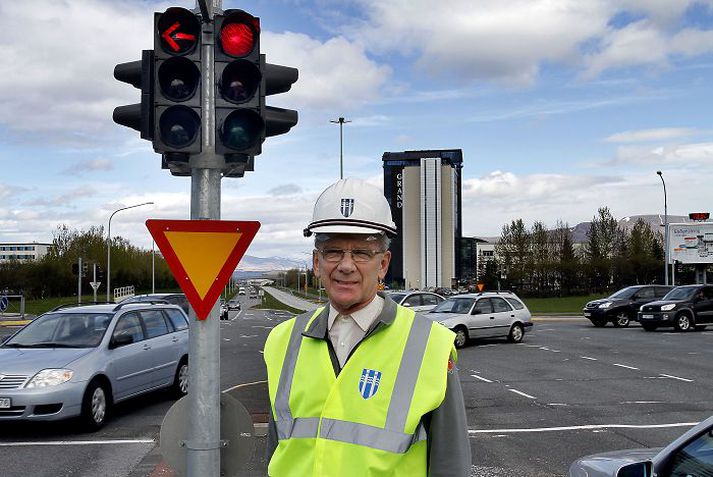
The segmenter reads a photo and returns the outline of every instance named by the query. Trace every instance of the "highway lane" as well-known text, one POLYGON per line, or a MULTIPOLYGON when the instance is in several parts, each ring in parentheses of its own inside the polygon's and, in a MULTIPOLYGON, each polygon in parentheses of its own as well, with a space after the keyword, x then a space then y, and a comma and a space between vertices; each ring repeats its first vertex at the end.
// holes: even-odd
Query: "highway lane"
MULTIPOLYGON (((460 350, 458 366, 466 400, 473 456, 473 477, 503 477, 516 476, 549 477, 565 475, 569 463, 581 455, 620 448, 664 445, 695 423, 713 413, 713 405, 708 397, 713 394, 713 346, 713 331, 680 334, 666 331, 647 333, 637 326, 624 329, 594 328, 585 320, 555 318, 539 320, 520 345, 497 340, 480 342, 460 350)), ((9 463, 2 475, 92 475, 148 477, 160 459, 156 447, 162 417, 173 402, 161 392, 151 396, 120 405, 116 417, 98 434, 75 434, 68 422, 49 425, 13 425, 10 432, 0 432, 0 461, 9 463), (40 447, 28 444, 58 440, 58 444, 40 447), (72 444, 90 438, 105 444, 72 444), (128 440, 117 444, 116 439, 128 440)), ((221 324, 221 388, 241 400, 263 431, 268 409, 262 349, 268 331, 291 315, 248 309, 254 302, 242 297, 243 309, 221 324)), ((247 475, 265 475, 259 445, 247 475)))

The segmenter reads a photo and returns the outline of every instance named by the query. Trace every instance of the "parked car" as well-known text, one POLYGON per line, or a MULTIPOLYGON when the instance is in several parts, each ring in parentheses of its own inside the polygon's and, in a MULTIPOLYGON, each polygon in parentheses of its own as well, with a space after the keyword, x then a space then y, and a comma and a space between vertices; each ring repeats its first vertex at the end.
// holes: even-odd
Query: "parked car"
POLYGON ((592 455, 578 459, 569 468, 569 477, 648 477, 652 476, 673 477, 713 476, 713 415, 707 419, 692 428, 664 448, 651 448, 614 451, 592 455))
POLYGON ((604 327, 609 321, 616 327, 628 327, 631 321, 637 319, 637 312, 642 305, 663 298, 673 287, 662 285, 637 285, 624 288, 606 298, 588 302, 583 309, 583 315, 591 321, 595 327, 604 327))
POLYGON ((431 310, 439 304, 443 302, 446 299, 442 296, 432 292, 422 291, 386 291, 385 293, 398 304, 409 308, 417 312, 426 312, 431 310))
POLYGON ((169 304, 137 303, 124 303, 117 304, 77 306, 56 309, 40 316, 15 333, 0 346, 0 422, 14 420, 50 421, 79 416, 88 430, 96 430, 103 427, 115 403, 161 388, 171 388, 177 396, 186 395, 188 387, 189 322, 181 307, 169 304))
POLYGON ((687 331, 691 329, 702 330, 709 324, 713 324, 713 285, 685 285, 674 288, 660 301, 652 302, 642 306, 638 314, 638 319, 645 331, 652 331, 659 327, 672 327, 678 331, 687 331))
POLYGON ((503 337, 512 342, 518 343, 523 340, 525 331, 532 326, 531 314, 527 307, 514 293, 507 291, 485 292, 474 294, 455 295, 445 300, 424 316, 442 324, 456 333, 455 344, 458 348, 465 346, 470 339, 503 337))
POLYGON ((189 314, 189 303, 187 297, 182 293, 153 293, 147 294, 136 295, 122 300, 122 303, 140 302, 144 302, 161 300, 167 303, 177 305, 183 309, 184 313, 189 314))

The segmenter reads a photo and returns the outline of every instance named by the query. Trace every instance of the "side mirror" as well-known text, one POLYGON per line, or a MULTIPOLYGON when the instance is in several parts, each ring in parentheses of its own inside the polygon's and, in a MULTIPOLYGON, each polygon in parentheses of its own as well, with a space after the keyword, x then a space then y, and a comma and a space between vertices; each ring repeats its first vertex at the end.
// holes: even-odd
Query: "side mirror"
POLYGON ((118 334, 120 335, 113 336, 110 342, 109 347, 110 349, 114 349, 122 346, 130 344, 134 342, 132 335, 124 334, 118 334))
POLYGON ((652 464, 649 460, 645 462, 639 462, 632 464, 626 465, 619 469, 616 474, 616 477, 652 477, 652 464))

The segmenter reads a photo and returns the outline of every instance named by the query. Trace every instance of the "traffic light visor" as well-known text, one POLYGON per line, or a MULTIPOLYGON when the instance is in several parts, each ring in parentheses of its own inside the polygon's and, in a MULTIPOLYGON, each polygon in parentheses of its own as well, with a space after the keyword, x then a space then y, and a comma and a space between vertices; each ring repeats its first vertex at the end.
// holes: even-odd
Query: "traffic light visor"
POLYGON ((262 135, 264 128, 264 120, 256 111, 247 109, 240 109, 231 112, 225 119, 222 125, 221 131, 222 141, 227 147, 238 150, 248 149, 258 144, 262 141, 262 135))
POLYGON ((170 100, 179 102, 187 100, 193 97, 198 88, 200 77, 200 72, 196 64, 184 57, 176 57, 167 60, 161 64, 158 70, 158 80, 163 95, 170 100))
POLYGON ((260 84, 261 78, 261 74, 258 67, 253 63, 246 60, 238 60, 232 62, 226 66, 221 76, 220 85, 220 91, 222 96, 229 101, 236 103, 244 102, 254 96, 260 84))
POLYGON ((173 55, 184 55, 193 52, 197 45, 200 33, 200 24, 196 15, 187 9, 179 7, 170 7, 159 18, 157 24, 158 34, 161 40, 161 46, 164 51, 173 55))
POLYGON ((198 114, 193 110, 185 106, 171 106, 164 111, 160 118, 159 123, 160 138, 168 146, 174 148, 184 148, 194 143, 199 134, 201 126, 198 114))
POLYGON ((259 20, 246 12, 239 10, 227 15, 221 26, 220 35, 220 45, 224 53, 230 56, 237 58, 245 57, 251 53, 255 47, 259 34, 259 20))

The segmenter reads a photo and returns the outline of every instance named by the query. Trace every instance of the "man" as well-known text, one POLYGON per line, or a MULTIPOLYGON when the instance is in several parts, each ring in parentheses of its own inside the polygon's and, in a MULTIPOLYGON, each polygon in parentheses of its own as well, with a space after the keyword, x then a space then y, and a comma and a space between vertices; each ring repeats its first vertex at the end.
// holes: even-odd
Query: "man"
POLYGON ((455 365, 454 335, 451 331, 399 305, 377 290, 388 269, 391 253, 388 249, 390 239, 396 232, 388 203, 379 189, 357 179, 346 178, 328 187, 316 201, 312 221, 305 230, 305 235, 315 235, 313 266, 315 275, 320 278, 329 298, 329 305, 282 323, 273 329, 265 344, 264 357, 267 366, 271 412, 268 434, 269 475, 273 477, 290 476, 468 476, 470 472, 470 451, 463 397, 455 365))

